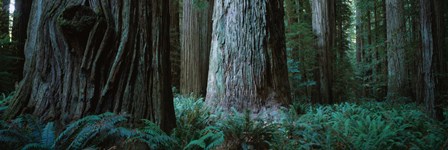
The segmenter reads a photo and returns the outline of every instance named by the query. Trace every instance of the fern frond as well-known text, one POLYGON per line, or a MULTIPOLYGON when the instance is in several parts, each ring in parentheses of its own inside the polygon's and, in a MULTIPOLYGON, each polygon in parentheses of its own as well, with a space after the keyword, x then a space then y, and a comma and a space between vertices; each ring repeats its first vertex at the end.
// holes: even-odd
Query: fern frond
POLYGON ((136 132, 136 139, 141 141, 145 143, 152 149, 171 149, 177 145, 177 143, 175 139, 169 136, 164 132, 162 131, 158 125, 148 120, 144 119, 142 119, 142 120, 145 125, 146 126, 140 129, 136 132))
POLYGON ((3 120, 0 120, 0 129, 4 129, 9 128, 9 125, 7 124, 8 123, 3 120))
POLYGON ((193 149, 197 148, 197 146, 203 149, 210 149, 214 148, 218 146, 224 142, 224 133, 221 131, 219 131, 219 128, 215 126, 210 126, 206 128, 200 131, 200 132, 203 136, 196 140, 194 140, 187 144, 184 149, 193 149))
POLYGON ((78 132, 81 132, 77 130, 81 130, 90 124, 93 124, 98 121, 105 117, 111 116, 114 114, 112 113, 108 112, 103 114, 97 115, 92 115, 84 117, 74 122, 69 124, 65 130, 61 132, 59 136, 56 138, 55 142, 55 146, 58 145, 60 145, 62 143, 67 143, 69 138, 73 136, 78 132))
POLYGON ((223 143, 224 143, 225 139, 224 138, 224 133, 221 131, 217 133, 212 137, 211 136, 211 141, 206 148, 207 149, 211 149, 215 148, 219 146, 223 143))
POLYGON ((171 149, 177 145, 176 141, 171 137, 166 135, 160 135, 154 136, 148 135, 145 135, 138 137, 137 140, 141 141, 147 144, 148 147, 150 147, 150 149, 171 149))
POLYGON ((134 137, 138 135, 139 134, 134 131, 127 128, 121 127, 116 127, 118 128, 113 128, 103 136, 108 137, 115 136, 125 138, 130 138, 134 137))
POLYGON ((19 143, 20 141, 17 137, 13 136, 6 135, 5 137, 5 135, 1 135, 0 138, 0 143, 19 143))
POLYGON ((42 132, 41 143, 43 145, 47 147, 52 147, 50 146, 54 145, 55 141, 55 133, 54 124, 53 122, 49 122, 45 127, 42 132))
POLYGON ((97 128, 93 126, 87 126, 83 128, 82 129, 77 135, 69 146, 68 149, 80 149, 84 148, 84 147, 87 143, 89 141, 95 137, 95 135, 99 133, 99 128, 97 128))
POLYGON ((18 143, 29 143, 33 141, 31 138, 26 136, 19 132, 15 130, 0 130, 0 142, 12 142, 16 141, 18 143))
POLYGON ((32 143, 28 144, 21 148, 23 149, 20 150, 48 150, 52 149, 48 147, 47 146, 40 143, 32 143))
POLYGON ((198 139, 199 140, 194 140, 192 141, 188 144, 186 146, 184 149, 184 150, 193 149, 198 149, 194 146, 198 146, 200 148, 205 149, 206 144, 204 140, 198 139))
POLYGON ((159 126, 151 121, 146 119, 142 119, 143 123, 144 121, 145 127, 139 130, 147 134, 155 136, 153 135, 166 135, 166 133, 161 130, 159 126))

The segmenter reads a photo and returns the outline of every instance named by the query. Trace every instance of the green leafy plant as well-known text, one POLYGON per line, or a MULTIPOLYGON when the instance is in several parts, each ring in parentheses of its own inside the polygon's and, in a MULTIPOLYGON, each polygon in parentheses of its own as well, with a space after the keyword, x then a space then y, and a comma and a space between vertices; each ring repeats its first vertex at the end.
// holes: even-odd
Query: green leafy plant
POLYGON ((189 149, 195 149, 199 148, 207 150, 210 149, 212 149, 221 145, 224 141, 224 133, 218 128, 214 126, 210 126, 200 131, 200 133, 202 136, 198 139, 192 141, 186 145, 184 149, 186 150, 189 149))
POLYGON ((173 149, 179 146, 176 140, 168 135, 160 129, 160 127, 156 124, 148 120, 143 120, 145 126, 138 130, 143 133, 138 135, 135 139, 141 141, 142 141, 146 144, 147 144, 150 149, 173 149))
POLYGON ((109 140, 128 139, 135 137, 140 136, 139 132, 122 127, 118 125, 128 120, 124 115, 116 115, 112 113, 103 113, 105 114, 87 116, 70 124, 60 134, 56 135, 54 122, 50 122, 43 126, 41 122, 35 117, 28 115, 22 116, 8 123, 4 121, 0 122, 2 127, 0 131, 0 143, 6 144, 6 148, 17 149, 19 148, 24 149, 80 149, 92 147, 107 143, 109 140))
POLYGON ((226 149, 264 149, 269 148, 269 145, 273 139, 274 136, 277 132, 277 124, 269 122, 255 116, 251 117, 251 113, 248 110, 243 113, 240 113, 234 109, 232 115, 224 116, 227 118, 217 123, 217 126, 221 129, 225 136, 225 141, 223 145, 226 149))
POLYGON ((178 96, 174 99, 174 103, 176 112, 176 121, 177 127, 173 130, 172 136, 176 138, 181 146, 184 147, 193 140, 198 139, 202 136, 201 131, 211 125, 213 121, 213 119, 208 108, 204 103, 203 99, 198 99, 191 97, 178 96))
POLYGON ((10 100, 13 98, 14 92, 12 92, 8 95, 3 94, 1 95, 0 96, 0 115, 8 108, 10 100))
POLYGON ((53 122, 49 122, 42 130, 39 139, 38 143, 29 143, 22 147, 22 150, 35 149, 56 149, 54 148, 55 140, 55 129, 54 124, 53 122))
POLYGON ((127 121, 126 116, 122 115, 117 115, 108 112, 103 114, 87 116, 68 125, 66 129, 61 133, 55 141, 55 149, 79 149, 86 148, 92 146, 98 145, 109 139, 124 138, 124 139, 133 137, 139 134, 135 131, 119 126, 119 124, 127 121))
POLYGON ((29 115, 25 115, 23 116, 17 118, 17 119, 10 121, 2 121, 0 122, 1 126, 0 135, 0 144, 4 146, 1 146, 6 149, 17 149, 21 147, 22 146, 32 143, 40 143, 41 141, 42 134, 43 128, 40 121, 35 117, 29 115))

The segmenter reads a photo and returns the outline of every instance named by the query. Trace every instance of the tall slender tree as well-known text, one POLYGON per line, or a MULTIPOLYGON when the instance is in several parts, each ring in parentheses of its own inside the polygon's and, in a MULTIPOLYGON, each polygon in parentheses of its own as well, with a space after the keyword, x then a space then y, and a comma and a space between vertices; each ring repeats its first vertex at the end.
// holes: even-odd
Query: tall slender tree
POLYGON ((316 48, 318 52, 320 83, 321 103, 334 103, 333 83, 333 79, 334 73, 333 69, 334 55, 333 50, 335 42, 335 29, 336 25, 335 18, 335 0, 312 0, 312 20, 313 30, 315 34, 316 38, 316 48))
POLYGON ((446 89, 444 84, 447 78, 437 74, 447 73, 443 65, 444 58, 438 56, 443 54, 444 48, 443 26, 441 22, 443 22, 442 17, 442 13, 440 9, 441 5, 435 0, 420 0, 420 16, 421 24, 422 46, 422 55, 421 53, 422 64, 420 70, 422 75, 423 86, 420 91, 426 106, 427 113, 431 117, 438 120, 443 120, 443 110, 441 104, 443 99, 442 95, 444 91, 446 95, 446 89))
POLYGON ((9 31, 9 10, 10 0, 2 0, 0 11, 1 11, 0 20, 0 33, 3 34, 7 35, 9 31))
POLYGON ((172 85, 177 88, 179 88, 180 82, 180 47, 181 49, 180 42, 180 12, 179 14, 180 5, 179 7, 180 0, 170 0, 170 52, 171 71, 172 79, 172 85))
MULTIPOLYGON (((22 58, 24 58, 24 50, 25 44, 27 37, 27 30, 31 7, 33 0, 16 0, 14 6, 15 4, 15 9, 13 22, 12 37, 15 42, 17 42, 17 47, 18 55, 22 58)), ((15 74, 19 76, 20 80, 23 76, 22 74, 23 70, 24 60, 20 60, 17 66, 17 71, 15 74)))
POLYGON ((53 120, 63 124, 90 114, 96 114, 104 112, 126 113, 133 117, 129 121, 134 122, 144 118, 155 122, 167 131, 172 129, 175 125, 175 120, 170 81, 169 44, 169 2, 164 0, 116 0, 112 1, 90 0, 66 0, 62 1, 42 0, 35 0, 32 5, 28 29, 28 37, 25 48, 25 74, 13 99, 10 108, 5 115, 8 119, 24 113, 29 113, 39 116, 44 120, 53 120))
POLYGON ((284 17, 283 0, 243 0, 239 1, 216 1, 214 6, 212 44, 206 101, 210 106, 220 106, 226 110, 233 107, 239 110, 249 109, 255 112, 268 107, 276 107, 280 105, 286 105, 290 104, 290 92, 287 71, 284 28, 284 17))
POLYGON ((406 30, 404 19, 404 7, 403 0, 386 0, 387 27, 387 48, 388 70, 388 90, 387 95, 389 99, 394 99, 407 96, 407 75, 405 61, 405 28, 406 30))
POLYGON ((205 96, 206 91, 210 49, 212 28, 211 29, 213 8, 213 0, 209 1, 202 0, 192 1, 188 0, 183 2, 183 17, 182 22, 183 26, 182 35, 181 66, 181 71, 180 92, 183 94, 192 94, 196 96, 205 96))

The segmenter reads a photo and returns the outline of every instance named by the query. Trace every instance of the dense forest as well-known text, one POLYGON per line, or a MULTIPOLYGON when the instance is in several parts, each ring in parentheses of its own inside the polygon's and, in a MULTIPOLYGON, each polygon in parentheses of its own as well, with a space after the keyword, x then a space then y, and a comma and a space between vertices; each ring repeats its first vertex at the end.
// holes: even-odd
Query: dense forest
POLYGON ((302 149, 358 149, 362 150, 405 149, 448 150, 448 26, 448 1, 442 0, 75 0, 1 0, 0 7, 0 149, 242 149, 246 150, 259 149, 291 150, 302 149))

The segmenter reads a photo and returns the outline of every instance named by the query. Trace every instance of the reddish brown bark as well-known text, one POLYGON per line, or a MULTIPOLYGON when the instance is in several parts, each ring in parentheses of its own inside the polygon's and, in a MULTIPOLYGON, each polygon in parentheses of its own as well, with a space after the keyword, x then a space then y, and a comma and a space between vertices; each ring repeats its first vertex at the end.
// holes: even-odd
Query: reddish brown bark
POLYGON ((205 8, 200 8, 199 6, 195 5, 194 1, 183 1, 183 19, 182 21, 183 25, 182 35, 181 66, 180 92, 185 95, 192 94, 195 96, 205 96, 206 91, 210 50, 212 27, 211 29, 212 22, 213 4, 213 0, 208 2, 207 1, 208 6, 202 6, 205 8))

